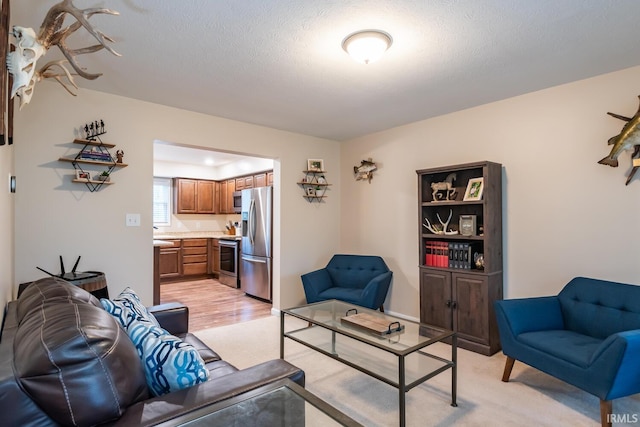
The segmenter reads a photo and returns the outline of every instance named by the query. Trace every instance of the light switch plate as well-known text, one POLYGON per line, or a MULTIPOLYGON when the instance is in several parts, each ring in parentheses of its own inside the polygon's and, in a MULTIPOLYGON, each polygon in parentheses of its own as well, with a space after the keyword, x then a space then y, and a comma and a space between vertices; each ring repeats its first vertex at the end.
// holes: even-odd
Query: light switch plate
POLYGON ((127 215, 126 213, 126 226, 131 227, 136 227, 140 226, 140 214, 132 214, 128 213, 127 215))

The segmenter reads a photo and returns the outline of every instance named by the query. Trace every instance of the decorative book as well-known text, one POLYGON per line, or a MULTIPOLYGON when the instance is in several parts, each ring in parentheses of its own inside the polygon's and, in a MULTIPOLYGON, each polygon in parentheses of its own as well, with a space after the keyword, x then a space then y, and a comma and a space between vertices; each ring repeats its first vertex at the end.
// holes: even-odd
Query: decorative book
POLYGON ((342 323, 382 336, 389 335, 393 333, 404 331, 404 325, 402 325, 397 321, 389 323, 386 319, 382 318, 366 313, 358 313, 349 315, 347 311, 347 315, 341 318, 342 323))

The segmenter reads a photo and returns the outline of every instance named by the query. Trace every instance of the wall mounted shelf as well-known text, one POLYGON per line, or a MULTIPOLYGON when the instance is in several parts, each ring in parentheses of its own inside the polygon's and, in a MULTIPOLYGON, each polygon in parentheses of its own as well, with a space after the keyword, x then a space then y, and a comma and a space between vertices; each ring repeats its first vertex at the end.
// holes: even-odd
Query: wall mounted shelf
POLYGON ((315 201, 320 202, 326 197, 325 193, 327 189, 331 184, 327 183, 325 177, 326 171, 310 170, 304 170, 303 172, 305 175, 302 181, 297 183, 304 191, 303 197, 310 203, 315 201))
MULTIPOLYGON (((75 157, 59 157, 59 161, 72 163, 75 170, 80 172, 92 174, 91 170, 83 168, 83 165, 91 167, 100 166, 106 166, 109 178, 112 171, 116 168, 120 168, 128 166, 128 164, 117 162, 108 150, 116 147, 116 145, 102 142, 98 136, 96 136, 97 140, 79 139, 74 139, 73 143, 78 144, 83 146, 75 157), (100 159, 90 159, 91 155, 100 159)), ((75 178, 71 182, 85 184, 92 193, 96 191, 106 184, 113 184, 112 181, 91 179, 75 178)))

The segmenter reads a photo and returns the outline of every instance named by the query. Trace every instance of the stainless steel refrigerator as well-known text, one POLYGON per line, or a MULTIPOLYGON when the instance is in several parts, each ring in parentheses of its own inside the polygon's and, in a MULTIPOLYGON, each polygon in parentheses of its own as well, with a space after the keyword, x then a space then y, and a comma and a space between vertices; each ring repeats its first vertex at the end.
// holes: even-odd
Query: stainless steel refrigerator
POLYGON ((245 293, 272 302, 272 187, 260 187, 258 188, 242 190, 242 207, 241 211, 242 227, 240 282, 241 288, 245 293))

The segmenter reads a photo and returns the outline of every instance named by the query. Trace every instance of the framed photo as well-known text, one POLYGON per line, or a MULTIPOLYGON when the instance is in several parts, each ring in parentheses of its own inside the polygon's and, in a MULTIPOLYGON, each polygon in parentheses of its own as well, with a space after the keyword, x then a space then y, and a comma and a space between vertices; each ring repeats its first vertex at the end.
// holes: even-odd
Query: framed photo
POLYGON ((308 159, 307 162, 307 170, 309 171, 313 171, 317 172, 324 171, 324 164, 322 159, 308 159))
POLYGON ((482 200, 483 188, 483 178, 481 177, 479 178, 473 178, 469 180, 467 186, 466 191, 464 195, 463 201, 477 201, 482 200))
POLYGON ((310 197, 315 197, 316 195, 316 189, 312 187, 307 187, 306 190, 306 195, 310 197))
POLYGON ((76 170, 76 179, 81 180, 85 180, 90 181, 91 179, 91 175, 89 171, 76 170))

